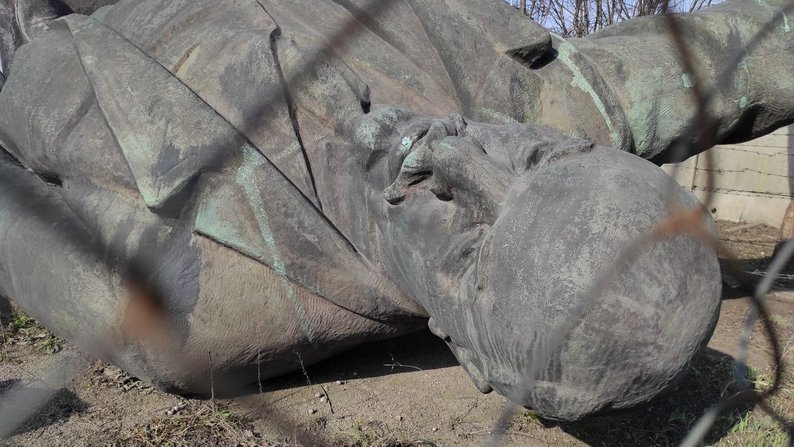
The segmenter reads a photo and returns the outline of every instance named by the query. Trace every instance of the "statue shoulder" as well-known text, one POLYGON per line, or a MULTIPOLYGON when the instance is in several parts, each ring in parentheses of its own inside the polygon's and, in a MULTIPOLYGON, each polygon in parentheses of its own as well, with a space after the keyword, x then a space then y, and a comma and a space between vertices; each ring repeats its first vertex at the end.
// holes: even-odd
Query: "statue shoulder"
MULTIPOLYGON (((515 8, 501 1, 465 0, 408 0, 417 14, 422 18, 429 33, 434 35, 436 42, 445 46, 456 47, 467 47, 460 44, 461 39, 483 38, 491 43, 494 50, 515 57, 525 59, 529 64, 551 48, 551 37, 549 31, 522 14, 515 8)), ((465 48, 461 48, 459 55, 476 63, 476 53, 466 56, 465 48)))

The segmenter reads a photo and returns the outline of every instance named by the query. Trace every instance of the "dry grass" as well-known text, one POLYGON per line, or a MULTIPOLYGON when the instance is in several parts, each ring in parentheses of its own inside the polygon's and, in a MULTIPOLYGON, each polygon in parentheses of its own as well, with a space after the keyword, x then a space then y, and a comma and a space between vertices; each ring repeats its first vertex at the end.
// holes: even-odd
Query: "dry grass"
POLYGON ((162 446, 175 447, 212 446, 269 447, 277 445, 261 439, 254 431, 250 421, 243 417, 234 414, 229 408, 222 406, 216 406, 215 410, 205 403, 188 403, 178 414, 155 419, 144 425, 138 425, 121 434, 118 439, 107 445, 115 447, 158 447, 162 446))
POLYGON ((0 338, 0 344, 2 344, 2 349, 0 349, 0 361, 12 361, 14 360, 10 353, 9 348, 16 345, 23 346, 31 346, 38 351, 45 353, 53 353, 61 351, 64 341, 39 324, 37 321, 27 315, 16 307, 11 307, 9 311, 0 316, 0 323, 2 327, 0 338))
MULTIPOLYGON (((789 441, 786 433, 778 423, 759 408, 755 409, 742 415, 735 413, 729 416, 734 418, 734 423, 729 432, 717 445, 727 447, 763 446, 774 447, 787 447, 789 441)), ((778 413, 790 419, 794 411, 794 375, 788 370, 783 378, 782 385, 777 394, 768 402, 778 413)), ((773 384, 773 375, 758 372, 753 368, 748 368, 748 379, 758 391, 768 390, 773 384)))

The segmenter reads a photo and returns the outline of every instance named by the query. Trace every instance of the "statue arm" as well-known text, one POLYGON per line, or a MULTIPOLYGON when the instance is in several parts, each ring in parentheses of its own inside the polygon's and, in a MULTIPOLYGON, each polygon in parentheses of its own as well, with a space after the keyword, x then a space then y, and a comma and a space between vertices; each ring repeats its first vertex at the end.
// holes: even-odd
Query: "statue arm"
POLYGON ((677 141, 687 137, 687 127, 695 122, 698 108, 693 90, 694 82, 699 81, 704 91, 712 94, 709 111, 717 126, 716 144, 747 141, 794 122, 794 30, 794 3, 787 0, 762 0, 750 2, 734 0, 698 12, 677 15, 683 35, 682 39, 690 50, 696 73, 688 73, 683 67, 679 51, 672 40, 666 19, 658 16, 635 19, 609 28, 584 39, 569 40, 593 65, 609 86, 625 115, 633 141, 633 151, 645 158, 661 163, 681 160, 693 155, 696 150, 676 151, 677 141))

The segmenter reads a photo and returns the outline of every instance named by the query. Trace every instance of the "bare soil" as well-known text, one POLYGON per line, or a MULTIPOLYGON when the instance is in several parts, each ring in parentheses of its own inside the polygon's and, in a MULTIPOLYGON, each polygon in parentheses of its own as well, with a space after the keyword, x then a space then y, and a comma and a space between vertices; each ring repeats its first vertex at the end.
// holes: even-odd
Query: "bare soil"
MULTIPOLYGON (((497 394, 480 395, 444 344, 426 331, 397 339, 365 345, 303 371, 274 380, 233 399, 193 400, 160 392, 99 361, 79 360, 77 374, 63 390, 45 395, 50 399, 1 443, 11 446, 56 446, 93 445, 127 446, 192 445, 243 446, 309 445, 336 446, 453 446, 484 445, 505 408, 506 400, 497 394)), ((628 412, 564 424, 542 421, 523 408, 515 413, 502 441, 504 446, 677 445, 707 408, 736 390, 733 359, 750 304, 747 297, 768 265, 778 240, 776 228, 719 222, 725 286, 720 321, 708 348, 693 364, 687 376, 676 388, 649 405, 628 412)), ((20 325, 19 314, 9 318, 6 313, 0 357, 0 406, 21 405, 11 396, 19 390, 47 390, 48 377, 67 360, 80 357, 74 349, 30 321, 20 325)), ((784 432, 758 406, 746 405, 725 414, 706 438, 707 445, 786 446, 784 432)), ((789 363, 794 364, 794 286, 788 275, 794 274, 788 265, 777 279, 774 292, 766 299, 780 347, 789 363)), ((750 341, 748 378, 757 390, 770 389, 775 374, 767 331, 757 323, 750 341)), ((794 375, 787 373, 771 404, 784 418, 794 420, 794 375)))

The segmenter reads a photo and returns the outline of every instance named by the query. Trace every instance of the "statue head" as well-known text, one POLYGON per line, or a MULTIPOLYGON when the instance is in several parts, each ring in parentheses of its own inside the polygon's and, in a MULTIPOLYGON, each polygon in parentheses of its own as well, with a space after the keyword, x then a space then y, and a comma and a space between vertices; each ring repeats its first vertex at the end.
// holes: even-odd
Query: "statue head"
POLYGON ((387 271, 430 314, 430 330, 445 340, 481 391, 494 390, 548 418, 572 420, 603 410, 623 408, 645 402, 674 382, 712 334, 719 308, 720 279, 716 253, 708 243, 686 234, 646 242, 627 256, 627 247, 656 228, 669 214, 671 208, 691 209, 700 203, 656 166, 636 156, 568 137, 543 128, 521 124, 493 125, 468 123, 460 116, 440 120, 413 119, 401 129, 395 146, 379 170, 371 163, 372 185, 385 190, 378 203, 369 205, 377 217, 387 271))

